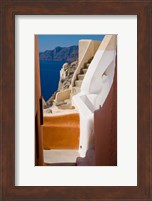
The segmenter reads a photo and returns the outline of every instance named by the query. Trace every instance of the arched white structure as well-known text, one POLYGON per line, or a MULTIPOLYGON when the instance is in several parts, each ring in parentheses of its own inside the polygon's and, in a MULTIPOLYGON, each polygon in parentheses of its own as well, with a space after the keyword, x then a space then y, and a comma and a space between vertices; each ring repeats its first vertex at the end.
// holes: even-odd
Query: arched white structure
POLYGON ((72 101, 74 105, 78 108, 80 115, 80 144, 79 149, 80 155, 81 157, 85 157, 86 153, 86 151, 94 146, 93 139, 94 132, 93 128, 94 120, 94 111, 100 107, 101 105, 101 108, 109 92, 113 82, 114 74, 115 70, 116 46, 116 35, 106 35, 97 50, 86 74, 83 81, 80 89, 80 93, 72 97, 72 101))

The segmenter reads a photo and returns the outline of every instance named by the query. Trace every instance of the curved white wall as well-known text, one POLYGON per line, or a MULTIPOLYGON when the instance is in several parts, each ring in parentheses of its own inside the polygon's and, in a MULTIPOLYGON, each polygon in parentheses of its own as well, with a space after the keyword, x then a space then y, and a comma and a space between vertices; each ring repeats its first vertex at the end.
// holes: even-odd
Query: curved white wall
POLYGON ((84 157, 88 149, 93 147, 93 137, 94 111, 99 108, 99 106, 103 107, 102 106, 109 92, 113 82, 115 66, 116 48, 116 35, 106 35, 100 45, 91 63, 83 81, 81 87, 81 92, 73 97, 72 100, 74 105, 76 105, 79 111, 80 115, 80 147, 79 151, 81 156, 84 157))

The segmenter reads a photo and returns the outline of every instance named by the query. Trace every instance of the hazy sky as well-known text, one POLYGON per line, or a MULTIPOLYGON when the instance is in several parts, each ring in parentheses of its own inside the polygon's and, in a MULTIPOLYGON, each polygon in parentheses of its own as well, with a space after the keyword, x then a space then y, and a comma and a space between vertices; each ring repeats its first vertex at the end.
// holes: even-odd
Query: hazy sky
POLYGON ((78 41, 81 39, 85 39, 102 40, 104 36, 105 35, 38 35, 39 45, 39 52, 42 52, 46 50, 51 50, 58 46, 64 47, 68 47, 74 45, 78 45, 78 41))

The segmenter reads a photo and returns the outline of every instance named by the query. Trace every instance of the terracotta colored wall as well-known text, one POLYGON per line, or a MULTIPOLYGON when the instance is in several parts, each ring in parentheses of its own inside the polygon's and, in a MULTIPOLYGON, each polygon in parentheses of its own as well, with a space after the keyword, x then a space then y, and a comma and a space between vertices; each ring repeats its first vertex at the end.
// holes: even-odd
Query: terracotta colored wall
POLYGON ((108 96, 103 106, 99 110, 95 111, 94 117, 95 119, 94 123, 95 135, 95 149, 96 165, 99 166, 116 166, 117 164, 117 70, 115 70, 114 82, 113 83, 112 87, 108 96))
POLYGON ((39 37, 35 36, 35 165, 43 165, 43 150, 42 133, 40 113, 40 101, 41 95, 40 78, 40 74, 39 59, 38 42, 38 38, 39 37))
POLYGON ((79 114, 77 113, 75 114, 71 114, 48 117, 44 117, 43 132, 43 143, 44 149, 78 149, 79 145, 80 126, 79 114))

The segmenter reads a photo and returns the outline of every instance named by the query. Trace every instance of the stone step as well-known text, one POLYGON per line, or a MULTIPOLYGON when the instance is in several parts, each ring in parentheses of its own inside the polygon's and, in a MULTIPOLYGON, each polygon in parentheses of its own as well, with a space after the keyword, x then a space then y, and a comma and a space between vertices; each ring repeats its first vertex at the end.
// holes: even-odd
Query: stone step
POLYGON ((82 72, 85 74, 86 73, 88 69, 84 68, 83 70, 82 68, 82 72))
POLYGON ((78 80, 83 80, 85 75, 83 74, 78 74, 78 80))
POLYGON ((50 165, 57 165, 61 166, 61 165, 65 166, 66 165, 71 166, 76 165, 76 161, 77 157, 81 156, 79 154, 79 153, 78 149, 73 150, 69 149, 53 149, 55 150, 51 149, 53 150, 44 150, 44 162, 50 165))
POLYGON ((87 69, 90 65, 90 63, 87 63, 86 66, 87 69))
POLYGON ((88 60, 88 64, 89 62, 90 64, 93 59, 93 56, 92 58, 88 60))
POLYGON ((78 87, 80 87, 82 83, 82 80, 76 80, 75 82, 75 86, 78 87))

